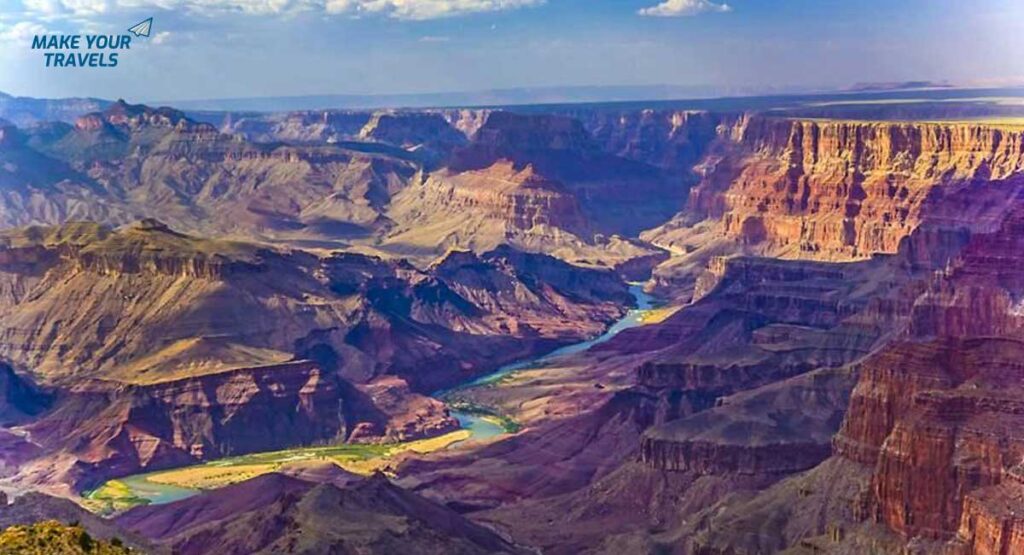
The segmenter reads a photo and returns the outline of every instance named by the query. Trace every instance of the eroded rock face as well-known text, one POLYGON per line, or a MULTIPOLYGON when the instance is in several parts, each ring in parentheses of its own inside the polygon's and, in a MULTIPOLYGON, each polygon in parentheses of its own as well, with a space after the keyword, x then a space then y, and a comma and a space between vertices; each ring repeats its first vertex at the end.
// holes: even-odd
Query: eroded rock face
POLYGON ((335 141, 355 138, 373 115, 369 112, 362 111, 330 110, 332 111, 305 111, 282 114, 249 114, 237 116, 229 114, 222 120, 217 122, 220 130, 225 133, 242 135, 255 142, 269 142, 280 141, 301 144, 320 144, 335 141))
POLYGON ((551 115, 522 115, 493 111, 466 146, 456 149, 443 168, 426 175, 394 196, 386 214, 394 224, 385 237, 386 248, 402 252, 443 252, 450 248, 469 249, 482 253, 506 242, 524 250, 552 254, 580 265, 614 267, 634 259, 650 259, 660 254, 654 248, 615 234, 633 234, 642 227, 662 222, 681 207, 682 192, 659 168, 603 152, 577 119, 551 115))
POLYGON ((163 127, 210 133, 216 130, 208 124, 198 123, 187 118, 183 112, 167 107, 153 108, 142 105, 131 105, 120 99, 109 106, 102 112, 94 112, 77 118, 74 124, 75 128, 84 131, 96 131, 109 126, 124 130, 135 130, 146 127, 163 127))
POLYGON ((1024 378, 1020 358, 1024 353, 1024 344, 1011 340, 987 339, 958 340, 946 338, 934 343, 903 345, 894 359, 892 354, 867 361, 842 433, 835 439, 838 454, 875 467, 870 503, 876 517, 907 537, 920 536, 936 539, 949 539, 960 524, 965 494, 977 488, 999 484, 1024 455, 1024 443, 1018 433, 1024 404, 1020 400, 1019 382, 1024 378))
POLYGON ((1024 521, 1020 509, 1024 501, 1024 490, 1018 476, 1010 475, 1012 479, 998 485, 979 489, 966 495, 963 502, 963 508, 957 536, 952 545, 951 552, 958 555, 1010 555, 1024 551, 1024 521))
POLYGON ((517 168, 509 161, 500 161, 489 167, 455 174, 432 175, 423 183, 404 193, 392 215, 414 231, 417 224, 438 221, 444 213, 463 224, 463 232, 467 237, 464 246, 474 246, 503 240, 507 237, 537 229, 558 229, 585 237, 588 226, 575 197, 562 184, 539 175, 532 166, 517 168), (479 217, 478 230, 474 237, 473 221, 479 217), (488 233, 488 228, 500 229, 500 233, 488 233))
POLYGON ((681 208, 684 197, 684 187, 670 179, 659 167, 604 151, 579 120, 560 115, 523 115, 506 112, 492 112, 466 147, 456 150, 447 164, 449 171, 456 174, 490 167, 501 160, 510 161, 518 170, 531 165, 535 173, 562 184, 573 194, 594 230, 602 233, 632 235, 645 228, 661 224, 681 208))
POLYGON ((976 235, 956 260, 935 276, 915 302, 905 337, 863 363, 861 379, 852 397, 849 414, 834 444, 839 455, 875 468, 866 502, 868 513, 906 537, 918 536, 945 541, 957 533, 977 553, 1004 553, 1013 519, 997 518, 1004 488, 1024 454, 1021 430, 1024 343, 1021 336, 1021 320, 1012 303, 1022 293, 1020 210, 1012 207, 998 231, 976 235))
POLYGON ((435 163, 446 156, 454 149, 468 143, 467 135, 455 128, 440 114, 425 112, 408 112, 385 111, 374 113, 359 133, 358 138, 362 140, 387 143, 409 150, 418 151, 435 163))
POLYGON ((740 119, 742 115, 733 113, 666 109, 644 109, 618 110, 605 107, 601 109, 566 109, 559 114, 579 120, 602 151, 620 157, 645 163, 667 170, 677 177, 680 187, 686 189, 695 182, 692 170, 707 153, 709 148, 740 119))
POLYGON ((57 391, 54 409, 32 424, 32 438, 50 453, 61 453, 68 464, 28 477, 86 483, 139 470, 289 446, 336 441, 405 441, 453 431, 458 425, 443 404, 424 396, 492 370, 509 360, 597 334, 622 315, 633 298, 614 271, 576 268, 547 255, 525 254, 507 246, 482 255, 456 251, 427 270, 350 252, 324 256, 241 243, 200 239, 176 232, 158 221, 144 221, 115 231, 92 223, 3 233, 0 243, 0 351, 18 367, 57 391))
POLYGON ((45 199, 34 199, 23 193, 16 198, 3 199, 5 208, 28 208, 28 221, 15 221, 7 226, 34 223, 61 224, 77 217, 108 224, 121 224, 144 217, 158 217, 182 230, 200 231, 205 235, 240 234, 251 237, 337 238, 364 235, 374 230, 384 204, 414 176, 418 167, 413 156, 398 147, 366 145, 362 152, 323 142, 316 146, 253 143, 237 135, 223 134, 209 124, 190 119, 179 111, 117 102, 101 112, 84 115, 62 132, 34 128, 27 147, 0 149, 0 155, 18 156, 18 169, 29 174, 13 176, 18 184, 55 187, 63 196, 49 195, 46 199, 53 207, 36 206, 45 199), (65 175, 39 175, 44 168, 51 174, 66 164, 65 175))
POLYGON ((688 210, 692 217, 719 220, 726 235, 764 252, 787 257, 838 260, 866 258, 875 253, 896 253, 901 241, 930 216, 931 206, 963 188, 980 195, 1014 177, 1024 166, 1024 136, 1018 128, 978 124, 943 124, 835 121, 804 121, 751 116, 741 119, 721 135, 695 170, 701 175, 700 183, 691 190, 688 210))
POLYGON ((657 389, 703 392, 713 397, 727 395, 787 378, 824 366, 840 366, 867 353, 879 335, 879 321, 867 326, 858 319, 860 313, 870 307, 873 300, 885 298, 899 281, 882 279, 871 295, 857 290, 856 284, 883 276, 894 277, 893 268, 885 259, 850 265, 775 260, 764 258, 718 259, 712 266, 704 286, 707 292, 695 303, 658 326, 661 334, 678 327, 678 335, 657 357, 637 368, 640 385, 657 389))
POLYGON ((641 444, 641 460, 650 467, 673 472, 688 472, 696 475, 745 476, 782 476, 809 469, 826 459, 831 454, 831 439, 842 420, 849 397, 855 382, 855 374, 850 368, 815 372, 722 399, 715 408, 650 428, 644 432, 641 444))
POLYGON ((51 449, 69 448, 79 461, 78 475, 73 477, 78 487, 88 487, 109 478, 148 469, 156 469, 250 452, 343 441, 347 438, 347 414, 352 416, 345 397, 353 398, 334 374, 308 361, 241 369, 150 384, 122 386, 112 390, 104 384, 88 383, 68 391, 56 409, 28 427, 34 440, 51 449))

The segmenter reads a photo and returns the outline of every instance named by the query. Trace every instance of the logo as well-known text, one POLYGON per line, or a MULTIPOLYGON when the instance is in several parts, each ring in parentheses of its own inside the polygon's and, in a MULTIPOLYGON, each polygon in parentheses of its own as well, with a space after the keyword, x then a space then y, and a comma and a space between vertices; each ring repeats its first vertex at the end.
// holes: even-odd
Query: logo
POLYGON ((32 41, 32 50, 42 51, 45 67, 64 68, 110 68, 117 67, 120 55, 131 48, 132 38, 149 37, 152 29, 153 18, 151 17, 130 27, 127 34, 55 35, 34 35, 32 41))
POLYGON ((127 30, 132 33, 137 37, 142 36, 149 37, 153 21, 153 17, 150 17, 133 26, 127 30))

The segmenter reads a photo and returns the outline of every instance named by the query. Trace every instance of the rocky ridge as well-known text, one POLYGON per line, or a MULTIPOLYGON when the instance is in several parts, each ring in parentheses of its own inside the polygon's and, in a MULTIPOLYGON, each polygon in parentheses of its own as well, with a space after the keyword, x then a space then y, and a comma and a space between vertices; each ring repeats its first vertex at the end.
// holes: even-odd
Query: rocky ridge
MULTIPOLYGON (((453 253, 426 271, 364 255, 340 254, 318 257, 304 252, 270 249, 252 244, 200 239, 179 233, 156 221, 145 221, 116 231, 94 224, 28 229, 5 234, 0 251, 0 281, 10 293, 4 297, 0 350, 15 368, 39 381, 56 394, 54 407, 24 427, 43 451, 70 455, 74 463, 57 469, 23 464, 23 479, 88 485, 102 478, 253 451, 341 441, 400 441, 444 433, 458 427, 442 404, 423 395, 463 381, 511 358, 596 333, 619 316, 630 299, 624 283, 610 271, 576 269, 553 258, 504 248, 483 254, 453 253)), ((20 395, 16 413, 39 411, 20 395)))

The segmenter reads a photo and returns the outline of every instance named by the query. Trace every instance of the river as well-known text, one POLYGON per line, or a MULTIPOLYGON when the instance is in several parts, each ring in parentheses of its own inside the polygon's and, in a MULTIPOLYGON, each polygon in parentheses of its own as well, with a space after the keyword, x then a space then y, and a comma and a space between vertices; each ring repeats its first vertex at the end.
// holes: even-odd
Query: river
MULTIPOLYGON (((653 308, 653 298, 644 292, 641 284, 631 284, 629 290, 636 300, 637 308, 631 310, 601 335, 587 340, 560 348, 545 355, 510 363, 485 376, 478 378, 452 389, 436 393, 436 397, 443 398, 454 392, 489 385, 520 370, 538 367, 555 358, 583 351, 611 339, 624 330, 642 325, 644 315, 653 308)), ((115 480, 122 496, 144 501, 150 504, 164 504, 197 495, 201 490, 194 488, 174 486, 150 481, 150 477, 161 472, 128 476, 115 480)), ((463 440, 452 443, 448 448, 470 441, 486 440, 509 433, 500 420, 481 411, 476 412, 455 410, 451 413, 460 423, 461 427, 470 432, 470 436, 463 440)), ((87 495, 93 499, 102 499, 91 495, 87 495)), ((104 489, 99 487, 93 494, 104 489)), ((260 456, 256 454, 247 457, 260 456)))
MULTIPOLYGON (((588 340, 566 346, 539 357, 514 362, 504 366, 492 373, 473 380, 455 388, 435 394, 437 398, 443 398, 454 392, 492 384, 521 370, 538 367, 555 358, 584 351, 594 346, 608 341, 623 331, 643 324, 644 315, 654 307, 654 298, 643 291, 643 284, 632 283, 629 290, 636 300, 637 308, 631 310, 601 335, 588 340)), ((454 443, 449 447, 454 447, 466 441, 490 439, 507 433, 504 426, 485 413, 453 410, 451 414, 459 421, 462 428, 470 430, 472 435, 464 441, 454 443)))

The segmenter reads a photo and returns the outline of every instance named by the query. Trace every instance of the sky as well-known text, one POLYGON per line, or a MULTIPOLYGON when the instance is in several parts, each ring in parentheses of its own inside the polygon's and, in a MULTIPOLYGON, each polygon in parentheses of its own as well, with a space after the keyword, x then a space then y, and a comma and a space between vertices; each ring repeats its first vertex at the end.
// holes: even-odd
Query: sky
POLYGON ((1024 83, 1024 2, 1018 0, 521 0, 0 0, 0 92, 37 97, 93 96, 141 101, 327 94, 398 94, 526 87, 628 85, 711 86, 728 92, 842 88, 860 82, 928 80, 980 86, 1024 83), (34 34, 119 34, 146 17, 154 17, 151 36, 134 38, 129 52, 120 52, 117 67, 45 67, 43 52, 31 48, 34 34))

